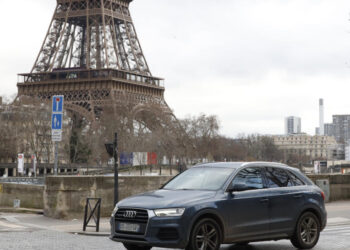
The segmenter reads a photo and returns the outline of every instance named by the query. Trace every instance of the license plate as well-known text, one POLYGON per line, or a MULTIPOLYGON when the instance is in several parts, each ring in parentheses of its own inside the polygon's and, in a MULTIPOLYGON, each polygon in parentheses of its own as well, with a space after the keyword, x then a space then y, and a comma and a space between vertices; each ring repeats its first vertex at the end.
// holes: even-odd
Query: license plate
POLYGON ((119 223, 118 228, 120 231, 135 232, 139 232, 140 228, 140 225, 139 224, 123 223, 119 223))

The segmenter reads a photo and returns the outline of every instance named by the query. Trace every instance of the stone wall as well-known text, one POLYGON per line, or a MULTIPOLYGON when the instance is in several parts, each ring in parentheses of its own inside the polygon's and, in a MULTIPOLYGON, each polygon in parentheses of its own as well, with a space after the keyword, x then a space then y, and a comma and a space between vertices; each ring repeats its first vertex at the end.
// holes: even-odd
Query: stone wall
POLYGON ((43 196, 44 186, 36 185, 21 184, 9 183, 0 183, 0 207, 14 207, 14 199, 20 200, 20 206, 24 208, 43 209, 43 196))
MULTIPOLYGON (((21 200, 21 207, 28 208, 44 209, 44 214, 49 217, 61 219, 82 219, 83 217, 86 198, 102 198, 102 206, 101 215, 108 217, 113 209, 114 191, 114 177, 97 176, 93 177, 83 176, 79 177, 73 176, 63 176, 53 177, 46 177, 45 186, 8 183, 0 183, 0 206, 5 207, 13 207, 13 200, 17 199, 21 200)), ((169 180, 172 176, 119 176, 119 198, 121 199, 136 194, 158 189, 161 185, 169 180)), ((330 201, 343 200, 350 199, 350 175, 310 175, 309 178, 316 182, 316 180, 329 180, 329 187, 330 201)))
POLYGON ((337 174, 335 175, 308 175, 309 178, 315 182, 317 181, 315 180, 328 180, 329 182, 329 189, 330 193, 329 198, 330 201, 345 200, 346 200, 350 199, 350 175, 343 175, 337 174))
MULTIPOLYGON (((83 218, 84 210, 86 202, 86 198, 102 198, 101 216, 110 216, 113 209, 114 193, 114 178, 101 176, 91 177, 84 176, 82 177, 68 177, 47 177, 46 180, 44 194, 44 214, 49 217, 60 219, 71 219, 75 218, 79 219, 83 218)), ((168 176, 144 176, 140 177, 130 176, 119 177, 119 199, 121 199, 136 194, 158 189, 162 184, 168 181, 172 177, 168 176)))

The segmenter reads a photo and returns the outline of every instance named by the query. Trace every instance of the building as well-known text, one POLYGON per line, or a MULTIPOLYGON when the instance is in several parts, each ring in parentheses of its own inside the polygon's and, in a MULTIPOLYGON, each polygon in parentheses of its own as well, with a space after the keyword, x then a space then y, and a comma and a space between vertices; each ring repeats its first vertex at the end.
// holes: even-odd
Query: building
POLYGON ((334 137, 326 136, 312 136, 305 134, 296 134, 294 135, 285 135, 271 136, 274 140, 275 145, 281 150, 286 158, 293 156, 300 159, 300 161, 309 161, 323 159, 332 159, 336 156, 334 150, 337 150, 338 145, 334 137))
MULTIPOLYGON (((335 134, 334 129, 335 131, 334 124, 332 123, 325 123, 324 126, 324 135, 329 136, 335 136, 335 134)), ((318 126, 315 130, 315 134, 318 135, 320 135, 320 129, 318 126)))
POLYGON ((334 124, 332 123, 325 123, 324 126, 324 135, 329 136, 335 136, 334 129, 334 124))
POLYGON ((319 99, 319 135, 323 136, 324 134, 325 136, 324 125, 324 103, 323 99, 319 99))
POLYGON ((301 118, 293 116, 290 116, 285 118, 285 133, 286 135, 293 134, 300 134, 301 132, 301 118))
POLYGON ((349 146, 345 146, 345 159, 346 161, 350 161, 350 146, 348 145, 349 146))
POLYGON ((335 138, 338 143, 342 143, 343 144, 348 141, 350 140, 350 115, 333 115, 333 129, 335 138))

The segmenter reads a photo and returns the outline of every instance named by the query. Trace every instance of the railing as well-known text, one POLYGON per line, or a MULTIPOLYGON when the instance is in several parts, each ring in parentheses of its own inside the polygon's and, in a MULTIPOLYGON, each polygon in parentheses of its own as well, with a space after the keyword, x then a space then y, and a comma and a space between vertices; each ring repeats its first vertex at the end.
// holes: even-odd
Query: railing
POLYGON ((7 178, 0 178, 0 183, 11 183, 22 184, 39 185, 44 185, 45 182, 45 178, 39 178, 21 177, 9 177, 7 178))
POLYGON ((30 83, 50 81, 71 81, 85 79, 92 79, 117 78, 135 82, 145 84, 151 85, 159 87, 164 87, 164 79, 150 76, 141 75, 119 70, 110 69, 90 70, 86 70, 78 68, 70 68, 66 69, 56 69, 52 72, 39 73, 23 74, 18 74, 18 83, 30 83))

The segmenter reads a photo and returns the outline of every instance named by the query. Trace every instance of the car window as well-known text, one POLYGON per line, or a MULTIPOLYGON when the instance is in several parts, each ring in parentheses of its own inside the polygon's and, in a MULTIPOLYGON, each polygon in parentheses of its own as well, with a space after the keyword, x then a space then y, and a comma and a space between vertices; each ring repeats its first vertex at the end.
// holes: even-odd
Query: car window
POLYGON ((290 177, 286 171, 282 169, 278 168, 267 167, 265 173, 267 181, 267 184, 269 188, 284 187, 294 186, 293 185, 293 183, 290 177))
POLYGON ((217 190, 222 187, 235 170, 232 168, 226 168, 196 167, 188 170, 184 172, 176 177, 163 187, 163 189, 179 190, 180 189, 205 190, 217 190))
POLYGON ((235 185, 245 185, 247 189, 262 189, 263 187, 262 175, 261 170, 260 168, 246 168, 237 173, 232 183, 232 187, 235 185))
POLYGON ((289 174, 295 186, 301 186, 306 184, 301 180, 294 174, 290 171, 288 171, 289 174))

